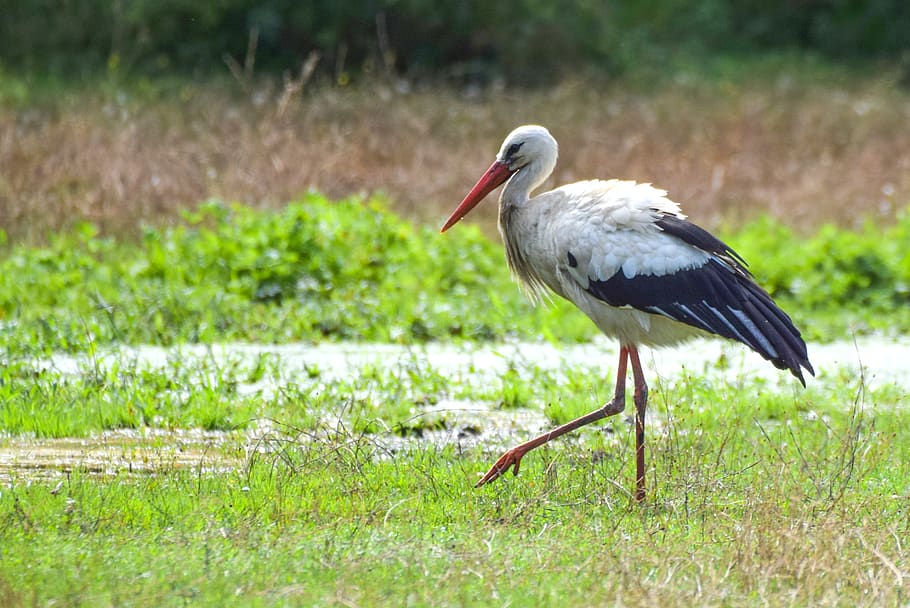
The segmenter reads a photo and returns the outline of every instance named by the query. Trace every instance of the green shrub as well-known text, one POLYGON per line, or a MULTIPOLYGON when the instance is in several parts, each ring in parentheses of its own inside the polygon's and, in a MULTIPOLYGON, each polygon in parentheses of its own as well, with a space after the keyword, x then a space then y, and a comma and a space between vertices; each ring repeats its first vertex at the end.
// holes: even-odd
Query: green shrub
MULTIPOLYGON (((313 193, 279 211, 269 212, 212 201, 185 215, 180 225, 164 230, 147 228, 140 244, 98 238, 94 227, 84 224, 72 233, 56 235, 46 248, 14 247, 0 260, 0 319, 5 323, 1 339, 9 349, 83 349, 91 342, 170 343, 181 341, 249 340, 274 341, 337 339, 392 341, 419 341, 448 338, 489 339, 520 333, 526 336, 559 310, 532 310, 509 279, 499 248, 470 226, 461 227, 456 239, 427 228, 419 229, 386 211, 380 202, 355 199, 331 202, 313 193), (516 319, 530 319, 531 327, 512 327, 516 319)), ((591 331, 579 316, 569 337, 583 338, 591 331)))
POLYGON ((325 73, 339 77, 348 71, 375 70, 390 60, 403 73, 478 79, 502 74, 523 81, 544 79, 556 72, 576 73, 580 66, 599 71, 636 70, 644 63, 661 64, 680 52, 750 52, 763 49, 811 51, 834 57, 900 57, 910 46, 910 4, 897 0, 808 2, 708 0, 693 2, 676 0, 555 3, 543 0, 439 2, 423 0, 309 0, 303 3, 290 0, 191 2, 187 0, 156 0, 56 2, 45 0, 6 3, 0 23, 0 62, 11 67, 67 73, 127 69, 147 74, 167 71, 225 73, 222 56, 226 53, 243 60, 251 30, 258 33, 256 64, 259 70, 295 70, 310 51, 319 50, 324 58, 321 65, 325 73))
POLYGON ((905 331, 910 327, 910 248, 910 214, 902 213, 895 223, 885 228, 868 221, 860 231, 851 232, 829 225, 822 227, 814 236, 806 238, 767 217, 752 223, 730 238, 739 252, 752 264, 751 268, 761 284, 794 316, 806 318, 809 336, 822 339, 827 335, 841 335, 851 331, 865 332, 871 329, 905 331))
MULTIPOLYGON (((565 301, 533 309, 509 278, 501 247, 485 238, 477 228, 464 224, 451 234, 441 235, 432 227, 419 228, 387 211, 381 201, 352 199, 334 202, 314 193, 275 212, 211 201, 184 216, 181 223, 168 229, 147 228, 140 243, 100 237, 93 225, 81 224, 73 231, 54 235, 46 247, 8 245, 0 260, 0 344, 9 352, 39 352, 87 349, 93 344, 203 342, 238 340, 277 342, 326 339, 407 342, 456 339, 500 340, 505 338, 583 340, 597 333, 592 324, 565 301)), ((827 227, 807 239, 765 217, 726 238, 752 265, 750 269, 811 339, 832 339, 873 330, 907 331, 910 327, 910 259, 906 245, 910 240, 910 215, 903 215, 885 229, 869 223, 858 233, 827 227)))

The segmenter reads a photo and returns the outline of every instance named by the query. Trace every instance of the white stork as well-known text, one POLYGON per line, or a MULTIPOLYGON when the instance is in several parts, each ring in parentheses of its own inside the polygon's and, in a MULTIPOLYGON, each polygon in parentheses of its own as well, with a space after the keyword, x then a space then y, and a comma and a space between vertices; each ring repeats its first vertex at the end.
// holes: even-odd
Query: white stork
POLYGON ((604 334, 619 339, 620 353, 614 398, 599 409, 506 451, 476 485, 480 486, 496 479, 511 468, 517 474, 522 457, 529 451, 572 430, 624 410, 627 361, 631 361, 636 412, 636 500, 645 497, 644 427, 648 391, 638 353, 639 345, 669 346, 696 336, 718 335, 747 345, 778 368, 790 371, 805 386, 802 368, 814 375, 803 338, 789 317, 753 279, 743 259, 726 244, 688 220, 666 192, 646 184, 611 179, 575 182, 533 197, 529 195, 551 175, 558 157, 558 144, 545 127, 530 125, 516 128, 506 138, 494 162, 448 219, 440 231, 447 231, 499 185, 508 180, 499 200, 499 224, 509 267, 531 300, 539 303, 549 290, 579 306, 604 334))

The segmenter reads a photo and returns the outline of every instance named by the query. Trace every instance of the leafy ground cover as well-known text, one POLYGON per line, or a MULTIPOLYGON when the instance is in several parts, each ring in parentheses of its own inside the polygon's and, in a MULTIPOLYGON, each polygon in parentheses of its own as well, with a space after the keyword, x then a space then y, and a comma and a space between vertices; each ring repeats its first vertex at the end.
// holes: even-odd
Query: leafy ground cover
MULTIPOLYGON (((146 228, 141 240, 100 236, 90 223, 53 236, 47 246, 8 245, 0 257, 0 345, 8 356, 47 354, 53 351, 84 351, 103 344, 164 344, 223 341, 279 342, 351 339, 384 342, 416 342, 457 339, 486 340, 549 338, 574 341, 590 338, 596 331, 582 315, 563 302, 532 309, 509 278, 500 247, 471 226, 460 226, 456 234, 439 235, 434 227, 417 227, 387 211, 380 201, 351 198, 336 203, 314 193, 277 211, 259 211, 245 206, 210 202, 169 228, 146 228)), ((887 228, 870 223, 857 232, 828 226, 808 238, 771 219, 760 219, 725 235, 726 240, 748 260, 756 277, 792 316, 811 340, 829 340, 872 331, 907 331, 910 327, 910 256, 903 245, 910 241, 910 215, 903 214, 887 228)))
MULTIPOLYGON (((456 238, 405 222, 374 201, 328 201, 314 193, 278 212, 211 202, 169 228, 147 228, 141 241, 99 236, 89 223, 53 236, 46 246, 6 244, 0 263, 3 365, 0 375, 0 422, 8 438, 97 437, 99 432, 146 428, 224 431, 223 439, 191 465, 90 470, 76 457, 50 478, 7 466, 0 492, 0 602, 4 605, 226 605, 539 604, 716 605, 899 604, 907 601, 910 459, 905 387, 866 383, 863 376, 828 368, 803 391, 746 373, 731 379, 713 367, 658 376, 652 386, 649 498, 640 506, 630 499, 634 444, 627 418, 617 417, 529 455, 520 474, 476 491, 470 487, 505 445, 579 415, 608 397, 610 369, 582 367, 559 373, 517 362, 490 381, 474 382, 475 367, 449 374, 418 361, 389 368, 377 365, 340 378, 315 365, 290 378, 275 357, 265 355, 246 362, 185 357, 177 349, 159 366, 109 357, 110 349, 123 344, 175 344, 239 339, 263 342, 351 339, 416 343, 548 336, 572 341, 593 335, 587 320, 563 306, 532 309, 509 281, 499 248, 476 228, 460 226, 456 238), (47 355, 74 352, 83 363, 67 370, 47 364, 47 355), (495 426, 529 411, 537 414, 529 426, 495 426), (467 421, 457 409, 476 403, 480 414, 467 421)), ((907 262, 898 249, 910 225, 903 216, 893 227, 849 232, 829 227, 806 240, 768 219, 726 236, 809 333, 845 337, 850 331, 905 330, 907 262)))
POLYGON ((314 364, 290 376, 274 354, 248 361, 185 356, 188 344, 330 342, 346 340, 417 344, 543 339, 580 343, 595 334, 588 320, 565 304, 532 309, 508 278, 500 247, 491 238, 493 204, 477 212, 480 224, 442 236, 399 215, 434 224, 462 194, 515 121, 550 124, 563 146, 557 182, 616 174, 661 185, 751 262, 753 271, 813 341, 908 331, 907 96, 895 67, 857 71, 789 56, 687 64, 637 82, 566 81, 545 90, 411 89, 384 81, 358 87, 319 86, 293 91, 267 80, 237 84, 142 81, 128 84, 115 76, 74 91, 72 84, 0 74, 0 605, 902 605, 908 603, 910 475, 906 385, 867 383, 861 375, 826 366, 805 391, 744 371, 737 376, 722 357, 703 369, 665 369, 651 384, 649 498, 635 505, 630 495, 633 440, 628 419, 620 416, 530 454, 519 475, 472 491, 473 483, 502 449, 547 427, 578 416, 609 396, 610 367, 557 373, 518 361, 491 379, 471 367, 451 373, 417 361, 394 367, 376 365, 341 378, 314 364), (28 463, 29 451, 67 444, 68 458, 48 470, 7 465, 8 445, 24 446, 16 457, 28 463), (109 436, 152 436, 142 447, 121 446, 122 453, 99 468, 89 462, 109 436), (160 345, 169 349, 163 365, 109 356, 121 345, 160 345), (327 201, 321 194, 299 195, 314 185, 336 198, 354 191, 387 191, 391 202, 366 197, 327 201), (253 206, 212 201, 179 215, 180 205, 223 195, 253 206), (81 365, 66 369, 46 364, 73 352, 81 365), (173 441, 203 429, 217 441, 173 441), (149 457, 145 468, 121 464, 149 457))

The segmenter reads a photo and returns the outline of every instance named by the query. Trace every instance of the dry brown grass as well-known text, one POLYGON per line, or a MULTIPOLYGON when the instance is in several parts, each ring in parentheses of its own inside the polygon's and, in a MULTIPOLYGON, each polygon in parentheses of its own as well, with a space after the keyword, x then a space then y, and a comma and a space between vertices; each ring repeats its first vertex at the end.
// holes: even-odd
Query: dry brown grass
MULTIPOLYGON (((205 198, 216 197, 267 206, 279 205, 311 187, 337 198, 356 193, 387 192, 396 208, 422 221, 439 222, 487 167, 507 131, 520 123, 535 122, 547 125, 561 143, 561 160, 552 184, 592 177, 621 177, 652 182, 668 190, 697 221, 710 225, 765 211, 807 228, 831 219, 847 226, 866 215, 889 215, 910 199, 910 96, 872 79, 841 87, 782 80, 751 85, 668 85, 649 93, 569 82, 541 92, 499 91, 470 98, 458 92, 435 90, 400 93, 380 83, 345 89, 324 86, 311 88, 279 115, 279 94, 266 89, 254 93, 255 102, 218 92, 215 87, 185 88, 183 98, 143 105, 98 94, 52 109, 0 110, 0 224, 12 235, 32 237, 84 217, 111 231, 131 231, 142 221, 159 222, 205 198)), ((492 204, 477 214, 491 225, 492 204)))

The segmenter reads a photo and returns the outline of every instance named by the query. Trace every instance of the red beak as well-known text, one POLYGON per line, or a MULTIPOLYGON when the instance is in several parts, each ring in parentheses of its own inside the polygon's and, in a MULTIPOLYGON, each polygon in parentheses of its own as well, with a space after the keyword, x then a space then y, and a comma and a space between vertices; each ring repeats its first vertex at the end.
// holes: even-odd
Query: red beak
POLYGON ((496 160, 478 181, 441 228, 440 232, 445 232, 465 216, 493 190, 503 183, 515 172, 504 162, 496 160))

